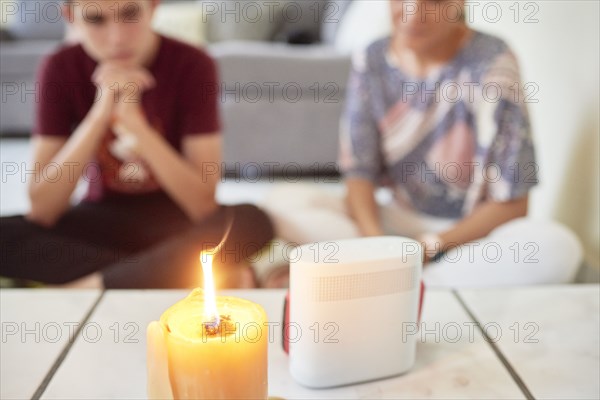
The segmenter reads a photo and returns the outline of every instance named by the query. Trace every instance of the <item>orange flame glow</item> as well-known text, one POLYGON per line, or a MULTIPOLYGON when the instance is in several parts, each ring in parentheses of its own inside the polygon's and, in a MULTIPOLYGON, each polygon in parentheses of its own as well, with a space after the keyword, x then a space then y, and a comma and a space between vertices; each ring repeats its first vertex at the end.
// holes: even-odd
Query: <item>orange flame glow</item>
POLYGON ((220 243, 214 248, 207 250, 203 250, 200 255, 200 261, 202 266, 204 287, 204 313, 205 323, 218 327, 220 323, 220 318, 216 303, 216 294, 214 277, 213 272, 213 263, 214 257, 221 249, 228 237, 231 230, 233 220, 230 219, 225 233, 220 243))

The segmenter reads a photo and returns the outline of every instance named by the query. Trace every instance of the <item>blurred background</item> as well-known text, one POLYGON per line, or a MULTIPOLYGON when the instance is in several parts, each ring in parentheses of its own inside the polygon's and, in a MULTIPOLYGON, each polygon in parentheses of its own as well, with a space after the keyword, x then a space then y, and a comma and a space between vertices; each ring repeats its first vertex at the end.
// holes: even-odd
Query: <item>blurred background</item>
MULTIPOLYGON (((155 15, 155 28, 165 34, 205 48, 218 62, 221 82, 221 107, 224 125, 224 158, 229 179, 220 184, 219 197, 222 202, 259 201, 275 180, 290 177, 331 177, 329 186, 340 188, 340 180, 335 178, 337 151, 338 122, 343 103, 351 53, 391 31, 388 0, 163 1, 155 15)), ((600 130, 599 126, 600 10, 598 1, 550 0, 546 1, 467 1, 467 18, 473 28, 499 36, 508 42, 519 58, 537 149, 541 184, 533 191, 529 213, 534 217, 554 219, 567 225, 578 235, 585 249, 585 262, 578 277, 579 282, 598 282, 600 269, 600 130)), ((66 41, 77 41, 60 17, 61 0, 0 1, 0 79, 2 87, 0 118, 2 185, 0 196, 0 214, 7 215, 26 212, 28 206, 25 185, 28 156, 28 139, 31 132, 35 102, 35 71, 42 57, 66 41)))

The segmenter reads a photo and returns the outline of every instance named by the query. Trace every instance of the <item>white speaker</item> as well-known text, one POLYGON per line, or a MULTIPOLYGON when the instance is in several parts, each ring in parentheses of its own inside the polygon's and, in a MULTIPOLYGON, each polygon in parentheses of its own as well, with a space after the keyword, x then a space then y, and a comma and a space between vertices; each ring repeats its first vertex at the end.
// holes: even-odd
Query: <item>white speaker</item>
POLYGON ((375 237, 315 243, 296 248, 290 258, 290 287, 287 324, 284 330, 284 340, 288 345, 291 376, 299 383, 307 387, 325 388, 367 381, 396 375, 406 372, 414 365, 416 350, 416 335, 402 335, 409 323, 413 332, 418 321, 422 290, 421 284, 422 256, 421 246, 416 240, 400 237, 375 237))

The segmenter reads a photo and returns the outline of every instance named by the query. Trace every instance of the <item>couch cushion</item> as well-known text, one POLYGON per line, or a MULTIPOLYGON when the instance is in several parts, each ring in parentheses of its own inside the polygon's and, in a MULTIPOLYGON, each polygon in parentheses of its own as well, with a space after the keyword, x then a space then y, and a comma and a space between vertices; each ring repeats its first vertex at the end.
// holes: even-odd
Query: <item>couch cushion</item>
POLYGON ((7 30, 0 28, 0 42, 6 42, 14 40, 14 39, 7 30))
POLYGON ((203 8, 200 3, 192 1, 178 2, 161 3, 156 10, 153 21, 153 28, 158 32, 166 36, 174 38, 196 46, 200 46, 206 43, 207 39, 206 37, 207 25, 204 21, 203 14, 203 8))
POLYGON ((285 0, 276 3, 275 12, 275 17, 278 22, 278 26, 274 36, 275 41, 293 42, 303 37, 302 43, 312 43, 320 41, 320 23, 326 10, 328 0, 285 0))
POLYGON ((336 98, 342 98, 350 70, 350 59, 348 55, 338 54, 331 47, 318 45, 304 46, 295 46, 282 43, 277 43, 246 41, 231 41, 222 43, 212 44, 208 47, 209 53, 216 59, 219 66, 221 80, 231 89, 233 85, 238 84, 242 85, 257 83, 261 85, 268 83, 278 84, 279 91, 286 84, 298 85, 302 88, 306 97, 313 93, 310 89, 317 82, 322 90, 325 84, 332 82, 337 86, 336 98))
POLYGON ((22 40, 18 41, 3 42, 0 51, 0 68, 2 81, 9 80, 15 76, 27 76, 32 80, 42 58, 54 50, 60 45, 60 41, 54 40, 22 40))
POLYGON ((270 40, 273 36, 277 27, 277 20, 270 17, 270 2, 247 1, 235 0, 224 0, 220 1, 204 1, 200 3, 203 10, 204 18, 208 25, 207 37, 210 42, 217 42, 231 40, 260 40, 265 41, 270 40))
POLYGON ((14 39, 23 40, 59 40, 64 36, 65 26, 61 13, 62 0, 48 0, 22 1, 6 1, 2 3, 3 11, 3 17, 7 22, 5 28, 14 39))
POLYGON ((296 46, 279 43, 255 42, 228 42, 209 45, 208 50, 215 58, 219 67, 221 83, 220 101, 222 109, 224 140, 224 160, 228 169, 242 175, 297 174, 331 173, 337 158, 338 128, 350 66, 350 56, 337 54, 331 47, 318 45, 296 46))
POLYGON ((336 171, 336 163, 338 152, 339 117, 342 111, 343 102, 324 103, 305 98, 296 102, 288 102, 280 99, 272 102, 227 101, 222 104, 223 132, 223 160, 226 166, 222 173, 244 176, 250 178, 269 178, 272 174, 293 177, 299 175, 316 176, 330 174, 336 171))

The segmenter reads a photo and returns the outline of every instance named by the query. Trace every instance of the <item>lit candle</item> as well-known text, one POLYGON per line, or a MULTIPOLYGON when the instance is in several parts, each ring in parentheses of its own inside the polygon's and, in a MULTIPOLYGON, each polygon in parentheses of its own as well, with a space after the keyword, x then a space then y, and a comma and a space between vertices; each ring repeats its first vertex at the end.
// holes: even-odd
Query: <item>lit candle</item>
POLYGON ((201 259, 204 276, 204 290, 196 289, 186 298, 177 303, 164 312, 159 321, 152 322, 148 328, 148 394, 150 398, 200 399, 267 399, 267 353, 266 314, 262 307, 249 301, 232 297, 216 296, 212 274, 212 253, 202 252, 201 259))

